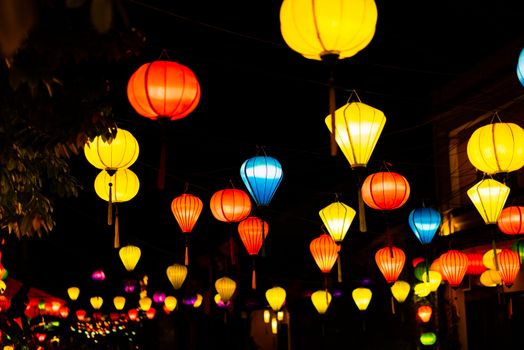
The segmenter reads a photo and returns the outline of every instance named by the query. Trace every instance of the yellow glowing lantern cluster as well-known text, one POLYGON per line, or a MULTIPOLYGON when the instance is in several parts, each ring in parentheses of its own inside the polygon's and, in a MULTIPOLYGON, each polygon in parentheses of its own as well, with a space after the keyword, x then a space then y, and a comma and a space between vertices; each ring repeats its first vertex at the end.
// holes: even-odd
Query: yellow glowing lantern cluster
POLYGON ((78 298, 80 293, 80 289, 77 287, 71 287, 67 289, 67 292, 69 297, 72 301, 76 301, 78 298))
POLYGON ((125 305, 126 301, 125 297, 121 296, 116 296, 115 298, 114 296, 113 303, 114 305, 116 310, 123 310, 123 309, 125 305))
POLYGON ((176 308, 178 302, 176 298, 173 296, 167 296, 164 301, 164 304, 167 310, 171 312, 172 311, 176 308))
POLYGON ((484 220, 485 224, 497 224, 498 219, 508 197, 510 190, 510 188, 503 184, 493 179, 488 178, 480 181, 468 190, 467 194, 484 220))
POLYGON ((141 255, 141 251, 140 248, 132 245, 128 245, 119 249, 119 255, 124 266, 127 271, 133 271, 137 264, 139 260, 141 255))
POLYGON ((185 265, 177 264, 173 264, 166 269, 166 272, 167 276, 173 287, 173 288, 177 290, 180 289, 186 278, 188 271, 187 267, 185 265))
POLYGON ((397 280, 391 287, 391 291, 393 296, 399 303, 403 303, 406 299, 411 289, 410 284, 407 282, 399 280, 397 280))
POLYGON ((267 300, 272 309, 276 312, 280 310, 285 301, 286 297, 286 292, 284 288, 277 286, 267 290, 265 294, 267 300))
POLYGON ((319 290, 311 294, 311 300, 315 308, 319 314, 324 314, 326 313, 332 299, 331 295, 328 291, 324 290, 319 290))
POLYGON ((92 306, 95 310, 98 310, 102 307, 103 303, 103 298, 99 296, 95 296, 90 298, 90 302, 92 306))
POLYGON ((230 300, 234 293, 236 289, 236 282, 228 277, 223 277, 216 280, 215 284, 215 288, 220 296, 221 300, 225 303, 226 303, 230 300))
POLYGON ((352 296, 354 301, 356 305, 359 310, 364 311, 366 310, 371 300, 372 296, 372 292, 370 289, 361 287, 357 288, 352 291, 352 296))

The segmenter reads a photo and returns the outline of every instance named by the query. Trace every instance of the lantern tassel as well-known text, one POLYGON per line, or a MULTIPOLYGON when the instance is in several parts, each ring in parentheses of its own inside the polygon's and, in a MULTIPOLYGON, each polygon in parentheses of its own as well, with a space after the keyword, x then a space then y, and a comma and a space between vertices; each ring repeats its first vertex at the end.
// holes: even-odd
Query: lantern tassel
POLYGON ((361 188, 359 188, 358 191, 358 201, 359 221, 359 226, 360 232, 367 232, 367 228, 365 212, 365 207, 364 202, 362 196, 361 188))
POLYGON ((108 217, 107 219, 108 225, 112 225, 112 184, 110 181, 109 185, 109 189, 108 204, 108 217))
POLYGON ((185 261, 185 266, 188 266, 189 262, 188 251, 189 241, 188 243, 189 239, 189 238, 186 233, 185 251, 185 258, 184 263, 185 261))
POLYGON ((254 265, 253 263, 252 276, 252 289, 255 290, 256 290, 256 270, 254 265))
POLYGON ((337 264, 338 280, 339 283, 342 283, 342 274, 341 259, 340 252, 339 252, 337 260, 337 264))
POLYGON ((391 296, 391 304, 392 314, 395 314, 395 304, 393 296, 391 296))
POLYGON ((118 249, 119 247, 120 249, 119 230, 119 224, 118 209, 115 205, 115 216, 114 235, 114 248, 118 249))

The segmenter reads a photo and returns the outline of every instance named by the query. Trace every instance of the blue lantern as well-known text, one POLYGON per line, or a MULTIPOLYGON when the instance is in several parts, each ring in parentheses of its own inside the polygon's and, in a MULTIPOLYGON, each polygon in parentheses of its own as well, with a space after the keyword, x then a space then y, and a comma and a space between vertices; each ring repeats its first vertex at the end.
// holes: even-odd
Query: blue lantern
POLYGON ((431 208, 426 208, 417 208, 411 211, 408 219, 409 225, 417 238, 424 245, 430 243, 439 227, 441 222, 441 217, 440 213, 436 210, 431 208))
POLYGON ((276 190, 282 181, 283 175, 281 164, 274 158, 265 155, 263 156, 256 156, 245 161, 242 165, 240 171, 241 177, 249 192, 258 206, 267 206, 270 202, 276 190))
POLYGON ((517 74, 517 76, 521 84, 524 85, 524 49, 522 49, 520 53, 517 65, 517 70, 516 68, 517 74))

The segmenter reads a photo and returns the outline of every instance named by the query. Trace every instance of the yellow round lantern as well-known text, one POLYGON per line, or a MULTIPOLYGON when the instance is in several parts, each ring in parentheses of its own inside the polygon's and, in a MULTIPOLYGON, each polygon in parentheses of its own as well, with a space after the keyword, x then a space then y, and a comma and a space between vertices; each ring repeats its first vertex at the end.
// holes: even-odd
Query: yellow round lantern
POLYGON ((114 296, 113 303, 114 305, 116 310, 120 310, 119 311, 123 309, 125 305, 126 301, 125 297, 121 296, 116 296, 115 298, 114 296))
POLYGON ((90 298, 90 302, 92 306, 95 310, 98 310, 102 307, 103 303, 103 298, 99 296, 95 296, 90 298))
POLYGON ((148 311, 151 307, 152 303, 152 299, 148 297, 142 297, 144 298, 140 298, 139 301, 140 308, 144 311, 148 311))
POLYGON ((423 283, 419 283, 414 286, 414 293, 419 297, 424 297, 428 296, 431 292, 431 288, 429 283, 425 282, 421 282, 423 283))
POLYGON ((318 212, 324 225, 326 229, 336 243, 341 243, 346 235, 353 220, 356 214, 356 211, 347 205, 339 201, 337 201, 325 207, 318 212))
POLYGON ((393 296, 397 301, 397 302, 402 303, 406 300, 411 288, 409 283, 401 280, 397 280, 391 287, 391 291, 393 296))
POLYGON ((422 281, 429 284, 429 288, 431 292, 435 292, 438 288, 440 285, 442 281, 442 276, 440 272, 436 271, 429 270, 429 278, 427 273, 425 271, 422 275, 422 281))
POLYGON ((489 269, 485 271, 480 275, 480 282, 483 286, 490 287, 494 287, 503 283, 499 272, 495 270, 491 270, 489 269))
POLYGON ((76 301, 77 300, 79 296, 80 290, 78 287, 71 287, 67 289, 67 292, 69 297, 72 301, 76 301))
POLYGON ((488 269, 492 270, 496 270, 497 268, 497 264, 495 258, 495 250, 497 255, 498 254, 503 250, 499 249, 494 249, 496 250, 490 249, 484 253, 482 259, 483 265, 488 269))
POLYGON ((177 264, 173 264, 167 268, 166 273, 169 280, 173 286, 174 289, 176 290, 180 289, 186 278, 188 271, 187 267, 185 265, 177 264))
POLYGON ((95 167, 99 169, 105 170, 110 173, 120 169, 126 168, 130 166, 137 160, 139 152, 139 148, 137 140, 129 131, 119 128, 117 128, 116 136, 110 141, 103 140, 102 136, 95 137, 92 141, 88 141, 84 147, 84 153, 87 160, 95 167))
POLYGON ((524 164, 524 131, 519 125, 512 123, 505 123, 499 122, 483 126, 474 131, 467 144, 467 154, 470 161, 474 167, 489 175, 499 173, 515 171, 520 169, 524 164))
POLYGON ((275 312, 279 311, 284 303, 286 298, 286 292, 284 288, 276 286, 267 290, 265 294, 266 298, 266 299, 271 307, 275 312))
POLYGON ((193 304, 193 307, 196 308, 197 308, 201 306, 203 301, 203 296, 201 294, 197 293, 196 296, 196 298, 193 304))
POLYGON ((176 298, 173 296, 167 296, 164 301, 164 304, 167 310, 171 312, 172 311, 176 308, 178 302, 176 298))
POLYGON ((95 179, 94 185, 95 191, 100 198, 108 202, 111 199, 111 203, 116 203, 129 201, 137 195, 140 185, 137 175, 129 169, 119 169, 111 176, 105 171, 100 172, 95 179))
POLYGON ((234 293, 236 289, 236 282, 233 280, 227 277, 223 277, 218 279, 215 283, 215 287, 222 300, 225 304, 230 300, 234 293))
POLYGON ((311 294, 311 300, 315 308, 319 314, 324 314, 326 313, 332 299, 331 295, 328 291, 324 290, 319 290, 311 294))
POLYGON ((126 245, 128 246, 122 247, 119 251, 119 255, 124 266, 127 271, 133 271, 137 264, 139 260, 141 255, 141 251, 139 247, 134 246, 130 245, 126 245))
POLYGON ((357 288, 352 291, 352 295, 353 299, 359 310, 364 311, 366 310, 369 304, 372 297, 372 292, 369 288, 357 288))
POLYGON ((507 199, 510 191, 509 187, 493 179, 483 179, 476 184, 467 191, 467 194, 484 220, 485 224, 497 224, 500 215, 507 199))

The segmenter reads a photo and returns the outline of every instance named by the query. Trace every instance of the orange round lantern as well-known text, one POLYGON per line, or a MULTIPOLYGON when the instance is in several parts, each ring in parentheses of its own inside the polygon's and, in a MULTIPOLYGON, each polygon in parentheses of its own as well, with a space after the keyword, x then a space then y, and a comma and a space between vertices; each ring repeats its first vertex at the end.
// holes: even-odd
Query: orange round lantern
POLYGON ((313 257, 322 272, 326 274, 330 272, 337 259, 340 246, 334 241, 330 235, 324 233, 318 237, 312 240, 310 244, 310 250, 313 257))
POLYGON ((499 270, 502 281, 506 287, 511 287, 520 269, 520 265, 521 261, 519 254, 509 249, 504 249, 498 254, 497 254, 499 270))
POLYGON ((485 270, 486 272, 487 268, 484 264, 483 261, 483 254, 477 253, 468 253, 470 254, 466 254, 468 258, 468 265, 467 269, 466 274, 471 275, 481 275, 485 270))
POLYGON ((249 216, 252 206, 249 196, 245 191, 233 188, 231 189, 226 189, 215 192, 211 198, 210 203, 210 207, 213 215, 217 220, 230 223, 235 222, 240 222, 249 216))
POLYGON ((238 231, 241 239, 249 255, 253 256, 252 281, 252 289, 256 289, 256 280, 255 261, 255 257, 258 253, 268 232, 268 224, 264 221, 257 217, 251 216, 240 222, 238 226, 238 231))
POLYGON ((410 187, 408 181, 401 175, 397 173, 387 171, 389 172, 380 172, 369 175, 364 181, 362 185, 362 199, 371 208, 379 210, 391 210, 399 208, 406 203, 410 194, 410 187))
POLYGON ((502 210, 497 222, 500 231, 506 234, 511 235, 520 234, 524 234, 524 206, 511 206, 502 210))
MULTIPOLYGON (((193 229, 202 211, 203 207, 203 202, 199 198, 195 196, 190 194, 185 193, 175 198, 174 198, 171 204, 171 209, 174 216, 177 222, 183 233, 190 233, 193 229)), ((185 261, 185 265, 188 265, 188 248, 189 240, 186 234, 185 261)))
POLYGON ((450 250, 440 256, 441 273, 446 279, 451 287, 458 287, 462 281, 467 270, 469 264, 467 255, 465 253, 455 250, 450 250))
POLYGON ((422 322, 425 323, 429 322, 430 319, 432 314, 432 310, 431 306, 427 305, 422 305, 424 306, 420 306, 417 310, 417 315, 422 322))
POLYGON ((377 251, 375 255, 375 260, 381 272, 385 278, 388 283, 394 283, 398 278, 404 266, 406 258, 405 253, 399 248, 392 246, 388 246, 390 247, 385 247, 377 251))

